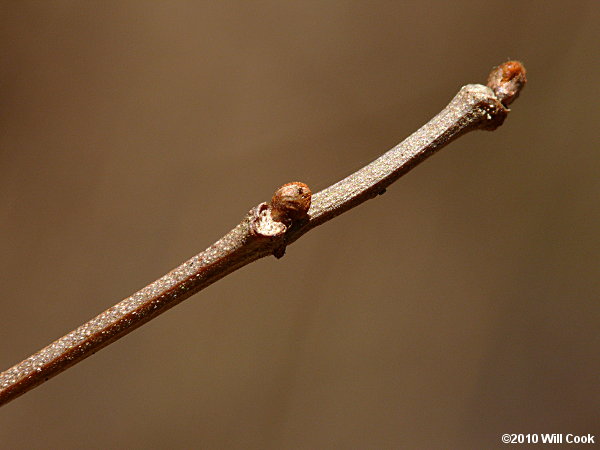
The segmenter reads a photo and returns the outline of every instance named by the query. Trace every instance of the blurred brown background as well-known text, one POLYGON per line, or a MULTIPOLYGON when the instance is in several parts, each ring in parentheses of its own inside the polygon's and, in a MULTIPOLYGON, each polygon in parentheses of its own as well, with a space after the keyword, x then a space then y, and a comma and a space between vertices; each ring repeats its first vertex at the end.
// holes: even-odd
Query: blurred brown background
POLYGON ((512 57, 525 62, 530 82, 502 128, 464 136, 399 181, 386 194, 314 230, 289 248, 284 259, 265 258, 231 275, 118 342, 0 410, 0 448, 486 448, 501 447, 501 433, 593 433, 599 438, 600 292, 598 105, 598 27, 600 7, 597 2, 264 2, 20 1, 1 4, 0 121, 0 185, 1 281, 0 370, 8 368, 208 246, 237 223, 250 207, 266 199, 283 183, 300 179, 317 191, 351 173, 403 139, 440 110, 463 84, 484 81, 491 67, 512 57))

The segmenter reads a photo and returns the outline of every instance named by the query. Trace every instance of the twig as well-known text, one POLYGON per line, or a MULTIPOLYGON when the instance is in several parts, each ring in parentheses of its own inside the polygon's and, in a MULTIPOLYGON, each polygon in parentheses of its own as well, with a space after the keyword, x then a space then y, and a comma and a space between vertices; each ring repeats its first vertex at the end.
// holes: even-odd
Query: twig
POLYGON ((0 405, 8 402, 75 364, 226 275, 247 264, 268 255, 283 256, 285 247, 313 228, 383 192, 394 181, 458 136, 475 129, 493 130, 502 124, 508 112, 507 106, 516 98, 526 81, 524 67, 516 61, 510 61, 494 69, 488 78, 488 85, 465 85, 449 104, 434 118, 400 144, 357 172, 313 196, 305 184, 297 182, 285 184, 274 195, 270 203, 262 203, 251 210, 239 225, 210 247, 167 274, 13 367, 0 374, 0 405))

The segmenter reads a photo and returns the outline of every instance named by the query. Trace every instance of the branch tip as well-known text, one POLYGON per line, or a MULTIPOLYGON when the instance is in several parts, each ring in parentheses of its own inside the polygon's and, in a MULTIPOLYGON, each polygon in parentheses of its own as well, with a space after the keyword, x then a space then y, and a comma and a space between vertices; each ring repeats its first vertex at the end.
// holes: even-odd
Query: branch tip
POLYGON ((489 74, 487 82, 487 86, 492 89, 495 94, 502 104, 506 107, 510 104, 519 96, 520 92, 524 87, 527 81, 525 68, 521 62, 512 60, 504 63, 494 68, 489 74))

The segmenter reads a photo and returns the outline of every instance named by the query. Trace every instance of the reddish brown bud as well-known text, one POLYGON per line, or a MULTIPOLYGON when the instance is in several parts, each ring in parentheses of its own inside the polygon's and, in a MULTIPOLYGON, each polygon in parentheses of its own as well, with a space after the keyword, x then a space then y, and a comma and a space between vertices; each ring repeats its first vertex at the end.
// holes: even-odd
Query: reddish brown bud
POLYGON ((310 207, 312 193, 309 187, 305 184, 301 182, 292 182, 281 186, 274 194, 270 203, 273 218, 278 221, 285 222, 293 220, 300 220, 305 218, 310 207))
POLYGON ((526 71, 523 65, 518 61, 507 61, 491 71, 488 77, 487 86, 492 89, 497 97, 505 107, 515 100, 526 83, 526 71))

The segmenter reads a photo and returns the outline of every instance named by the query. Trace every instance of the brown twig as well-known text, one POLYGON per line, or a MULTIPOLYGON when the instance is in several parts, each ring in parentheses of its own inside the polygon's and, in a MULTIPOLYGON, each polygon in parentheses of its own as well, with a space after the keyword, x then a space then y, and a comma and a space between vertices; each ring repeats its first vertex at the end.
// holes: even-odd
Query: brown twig
POLYGON ((458 136, 475 129, 493 130, 502 124, 509 110, 505 107, 516 98, 525 83, 525 70, 519 62, 510 61, 492 70, 487 85, 465 85, 449 104, 434 118, 400 144, 357 172, 313 196, 308 186, 299 182, 289 183, 277 190, 270 203, 263 203, 250 210, 241 223, 214 244, 167 274, 11 368, 0 374, 0 406, 24 393, 92 354, 226 275, 247 264, 268 255, 283 256, 285 247, 313 228, 383 192, 394 181, 458 136))

